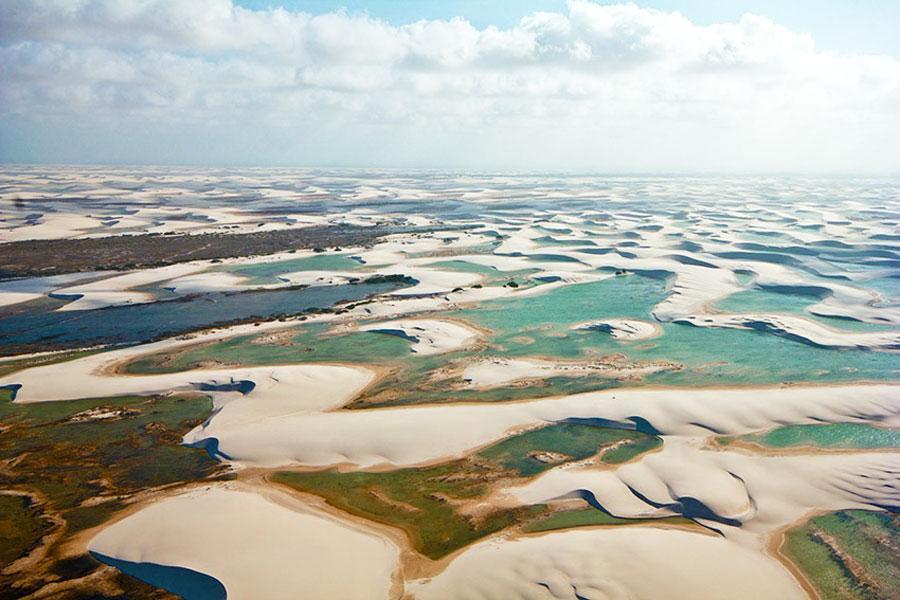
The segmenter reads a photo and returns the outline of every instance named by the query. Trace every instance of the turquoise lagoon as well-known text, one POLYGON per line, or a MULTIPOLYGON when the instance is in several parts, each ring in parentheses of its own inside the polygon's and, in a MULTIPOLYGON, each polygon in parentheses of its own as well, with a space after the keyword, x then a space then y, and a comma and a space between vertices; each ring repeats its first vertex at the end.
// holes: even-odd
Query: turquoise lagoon
MULTIPOLYGON (((653 374, 643 382, 628 381, 628 385, 749 385, 788 382, 830 382, 898 379, 900 366, 892 353, 818 348, 763 332, 662 323, 663 335, 646 341, 620 342, 601 332, 573 330, 573 326, 586 321, 614 317, 653 320, 651 309, 666 297, 665 280, 631 274, 585 284, 565 286, 532 297, 487 301, 476 307, 443 313, 438 316, 464 320, 491 332, 484 347, 433 357, 421 357, 410 353, 408 342, 399 337, 370 332, 355 332, 337 335, 327 334, 331 326, 315 324, 301 326, 289 345, 261 343, 248 344, 249 336, 228 340, 189 352, 165 367, 166 371, 188 368, 193 360, 208 358, 243 364, 280 364, 302 362, 360 362, 391 365, 395 370, 372 391, 394 389, 399 395, 392 403, 471 399, 499 400, 600 389, 622 385, 614 380, 593 376, 574 378, 553 377, 537 386, 484 391, 460 390, 450 381, 436 383, 431 379, 436 369, 483 357, 548 357, 579 360, 619 354, 632 361, 671 361, 684 365, 682 370, 653 374)), ((751 293, 778 297, 782 307, 799 307, 810 298, 755 290, 751 293)), ((158 369, 145 361, 132 366, 134 372, 154 371, 158 369)), ((827 319, 840 326, 843 320, 827 319)))
POLYGON ((866 423, 836 423, 832 424, 815 424, 783 426, 765 433, 745 435, 737 438, 775 448, 784 448, 810 446, 825 448, 867 449, 888 448, 900 448, 900 429, 879 427, 866 423))

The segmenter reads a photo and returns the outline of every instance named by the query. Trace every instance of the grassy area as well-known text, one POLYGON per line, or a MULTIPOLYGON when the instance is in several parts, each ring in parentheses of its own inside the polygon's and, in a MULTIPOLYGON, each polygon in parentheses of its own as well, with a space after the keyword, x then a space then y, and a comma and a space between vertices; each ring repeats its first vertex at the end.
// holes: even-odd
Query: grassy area
POLYGON ((557 463, 541 461, 535 454, 541 452, 565 455, 565 459, 558 462, 566 462, 585 459, 597 453, 599 448, 622 444, 603 453, 601 460, 605 462, 624 462, 624 460, 608 460, 609 455, 616 453, 616 458, 624 453, 625 448, 637 448, 630 455, 634 456, 661 443, 660 439, 635 431, 566 423, 545 427, 508 438, 479 453, 480 457, 498 462, 503 467, 516 470, 522 477, 535 475, 551 467, 557 463))
POLYGON ((853 510, 832 513, 813 518, 805 524, 788 532, 784 548, 785 553, 807 577, 823 599, 850 599, 897 598, 896 584, 900 579, 900 554, 896 551, 900 540, 900 515, 853 510))
MULTIPOLYGON (((552 377, 524 386, 502 386, 487 390, 473 389, 453 389, 462 381, 449 379, 436 381, 431 379, 435 369, 442 367, 438 360, 427 362, 430 357, 410 358, 405 367, 393 375, 389 375, 375 384, 349 406, 349 408, 364 408, 407 405, 427 403, 476 402, 497 402, 540 398, 552 395, 567 395, 620 387, 622 383, 608 377, 589 375, 582 377, 552 377)), ((467 358, 475 355, 470 352, 439 357, 445 363, 460 358, 467 358)))
POLYGON ((547 513, 543 505, 496 510, 484 514, 478 503, 496 483, 518 483, 556 465, 593 456, 604 448, 622 441, 650 437, 637 432, 578 424, 557 424, 523 433, 494 444, 471 457, 427 468, 413 468, 384 472, 358 472, 340 473, 334 470, 311 472, 278 472, 273 477, 274 481, 324 498, 329 504, 355 515, 400 528, 406 532, 416 550, 431 558, 438 558, 485 536, 515 524, 527 522, 547 513))
POLYGON ((589 507, 587 508, 556 512, 546 517, 527 524, 523 529, 530 533, 589 526, 607 526, 632 525, 636 523, 648 523, 648 522, 673 525, 696 526, 695 522, 683 517, 668 517, 656 519, 627 519, 615 517, 599 509, 589 507))
MULTIPOLYGON (((128 494, 150 487, 207 477, 220 468, 220 464, 201 450, 180 446, 181 435, 210 415, 212 404, 209 397, 176 396, 126 397, 29 404, 0 403, 0 415, 7 429, 0 438, 0 460, 18 459, 13 467, 0 476, 0 485, 31 487, 46 496, 54 509, 62 511, 64 516, 85 501, 98 495, 128 494), (85 416, 92 410, 117 414, 113 419, 94 420, 85 416)), ((119 508, 119 503, 114 501, 95 506, 91 512, 110 514, 119 508)))
POLYGON ((34 504, 28 496, 10 495, 0 495, 0 570, 28 552, 36 546, 46 531, 46 526, 41 517, 42 513, 34 504))
POLYGON ((624 443, 603 453, 601 457, 602 462, 610 464, 620 464, 629 461, 646 452, 656 449, 662 445, 662 441, 660 438, 643 434, 637 434, 642 437, 630 438, 624 443))
MULTIPOLYGON (((42 499, 41 511, 61 516, 66 523, 66 531, 59 544, 78 531, 100 524, 123 507, 125 498, 148 488, 214 477, 224 468, 202 450, 179 445, 183 434, 207 418, 213 407, 208 396, 180 395, 145 397, 133 396, 13 405, 10 390, 0 390, 0 420, 3 430, 0 440, 0 462, 6 465, 0 475, 0 489, 14 489, 32 492, 42 499), (110 497, 108 501, 94 503, 98 497, 110 497)), ((0 496, 4 503, 0 525, 4 560, 18 558, 31 544, 36 534, 34 518, 23 518, 24 506, 11 513, 5 508, 11 497, 21 503, 20 497, 0 496), (14 542, 6 543, 7 534, 14 542)), ((54 569, 55 553, 52 549, 41 569, 54 569)))
POLYGON ((478 539, 543 510, 539 507, 499 510, 479 519, 466 517, 454 508, 454 502, 479 497, 486 491, 486 485, 480 480, 479 473, 464 473, 457 462, 449 465, 426 469, 405 469, 384 473, 339 473, 332 471, 309 473, 296 473, 282 472, 274 475, 273 480, 303 491, 314 493, 321 496, 334 506, 353 514, 403 529, 409 536, 415 549, 431 558, 439 558, 478 539))

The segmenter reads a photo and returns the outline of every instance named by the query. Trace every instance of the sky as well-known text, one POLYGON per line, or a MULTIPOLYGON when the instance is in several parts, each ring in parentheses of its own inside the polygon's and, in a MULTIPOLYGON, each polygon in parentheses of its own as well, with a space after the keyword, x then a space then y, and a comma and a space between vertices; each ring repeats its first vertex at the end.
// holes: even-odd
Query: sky
POLYGON ((893 32, 900 20, 900 0, 648 0, 631 4, 586 0, 345 0, 3 0, 0 4, 0 162, 434 168, 510 172, 900 174, 900 37, 893 32))

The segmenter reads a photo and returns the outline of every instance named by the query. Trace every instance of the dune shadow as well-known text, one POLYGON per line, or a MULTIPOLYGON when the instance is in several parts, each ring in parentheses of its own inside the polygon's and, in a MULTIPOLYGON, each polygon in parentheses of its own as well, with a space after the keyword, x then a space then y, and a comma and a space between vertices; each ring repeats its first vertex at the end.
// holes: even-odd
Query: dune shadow
POLYGON ((138 563, 118 559, 95 552, 90 552, 91 556, 103 563, 113 567, 126 574, 156 587, 162 588, 187 600, 225 600, 227 596, 225 587, 216 579, 210 576, 187 568, 161 565, 145 562, 138 563))

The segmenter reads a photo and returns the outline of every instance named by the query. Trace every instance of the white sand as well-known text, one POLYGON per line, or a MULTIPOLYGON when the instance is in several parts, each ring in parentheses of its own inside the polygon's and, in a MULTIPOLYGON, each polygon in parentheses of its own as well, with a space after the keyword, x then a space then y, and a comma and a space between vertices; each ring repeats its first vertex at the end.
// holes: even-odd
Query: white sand
POLYGON ((482 600, 506 598, 526 598, 531 600, 576 599, 640 600, 721 598, 754 600, 765 598, 784 600, 805 598, 803 591, 786 570, 773 560, 717 537, 679 530, 629 527, 613 529, 573 530, 520 539, 481 542, 463 552, 439 575, 431 579, 411 583, 406 587, 419 600, 482 600))
POLYGON ((249 278, 238 274, 225 271, 205 271, 176 278, 166 283, 166 287, 175 293, 182 295, 201 293, 239 291, 254 289, 262 289, 278 287, 284 284, 274 284, 252 285, 248 283, 249 278))
POLYGON ((620 517, 657 517, 686 512, 703 523, 722 532, 726 537, 749 547, 762 549, 767 535, 802 518, 812 510, 834 510, 856 508, 875 510, 900 503, 900 493, 892 484, 900 464, 900 454, 864 451, 844 454, 810 454, 779 456, 759 456, 744 452, 703 450, 682 439, 667 437, 663 449, 613 471, 586 467, 556 468, 524 486, 506 491, 523 504, 541 503, 551 499, 588 494, 609 512, 620 517), (709 510, 708 517, 681 507, 681 500, 688 497, 700 502, 709 510))
MULTIPOLYGON (((288 376, 315 377, 320 373, 332 372, 336 378, 345 378, 365 386, 372 374, 361 368, 312 364, 266 367, 213 368, 154 375, 109 375, 116 365, 150 354, 168 351, 195 344, 220 340, 235 336, 288 329, 295 326, 277 322, 267 322, 258 327, 249 324, 168 339, 157 342, 94 354, 63 362, 28 368, 0 377, 0 385, 21 385, 14 402, 21 403, 69 400, 91 397, 95 398, 130 394, 145 395, 177 390, 195 389, 201 383, 224 383, 246 379, 255 381, 263 388, 263 381, 271 380, 276 383, 279 376, 287 381, 288 376)), ((326 407, 332 405, 332 400, 318 400, 316 406, 326 407)))
POLYGON ((870 331, 866 332, 835 329, 800 316, 754 313, 756 314, 724 314, 694 315, 675 319, 675 322, 686 323, 701 327, 718 327, 762 331, 821 347, 872 350, 900 350, 900 331, 870 331))
POLYGON ((851 318, 866 322, 900 324, 900 308, 879 303, 882 299, 878 293, 830 280, 812 279, 802 273, 781 265, 751 261, 722 261, 722 264, 732 269, 747 269, 756 273, 755 284, 763 288, 807 288, 818 290, 826 296, 823 300, 811 304, 807 309, 811 313, 823 316, 851 318))
POLYGON ((635 341, 649 339, 656 337, 662 334, 662 328, 656 324, 651 322, 634 319, 604 319, 578 324, 572 329, 600 331, 607 333, 615 339, 626 341, 635 341))
POLYGON ((543 379, 551 377, 581 377, 590 375, 614 378, 641 378, 650 374, 670 369, 670 366, 662 364, 632 364, 624 363, 620 365, 602 361, 560 361, 532 358, 491 358, 470 363, 463 370, 461 376, 473 388, 488 389, 523 381, 543 379))
POLYGON ((160 282, 198 272, 209 268, 208 263, 182 263, 174 265, 125 273, 90 283, 54 289, 54 294, 62 296, 74 296, 78 298, 57 310, 63 311, 85 310, 129 304, 153 302, 156 298, 149 292, 132 290, 134 288, 160 282))
POLYGON ((292 285, 324 286, 327 285, 342 285, 353 279, 370 276, 371 274, 367 273, 348 271, 343 272, 337 271, 308 270, 282 274, 278 277, 287 284, 292 285))
MULTIPOLYGON (((218 431, 235 427, 239 428, 269 419, 339 408, 362 390, 373 379, 373 373, 365 369, 345 366, 312 364, 283 366, 203 369, 168 374, 119 376, 101 375, 94 371, 80 372, 65 368, 66 362, 22 371, 7 378, 22 385, 16 396, 16 403, 25 403, 93 397, 99 398, 126 395, 146 395, 176 391, 197 391, 203 386, 227 385, 247 381, 256 384, 247 395, 248 402, 234 402, 235 398, 244 396, 238 391, 206 391, 214 398, 217 410, 213 428, 203 424, 186 436, 188 444, 205 431, 207 437, 218 431)), ((103 362, 81 359, 87 364, 103 364, 103 362)), ((101 353, 87 358, 103 357, 101 353)))
POLYGON ((40 277, 16 279, 0 282, 0 306, 7 306, 39 299, 44 297, 50 292, 63 286, 72 284, 81 280, 87 280, 103 276, 104 272, 86 272, 44 277, 40 277))
POLYGON ((411 341, 411 351, 422 356, 440 354, 459 350, 470 346, 478 340, 481 336, 480 332, 459 322, 436 319, 405 319, 369 324, 359 327, 360 330, 401 336, 411 341))
MULTIPOLYGON (((876 418, 897 419, 900 412, 900 393, 895 385, 855 385, 707 390, 685 389, 662 390, 650 389, 614 390, 520 402, 387 408, 292 415, 255 422, 241 428, 216 433, 220 449, 239 463, 326 466, 347 463, 363 467, 385 464, 401 466, 454 457, 503 437, 511 430, 572 418, 602 418, 630 424, 630 417, 642 417, 665 434, 707 437, 712 430, 727 434, 749 433, 788 423, 861 422, 876 418)), ((233 402, 252 402, 249 398, 237 398, 233 402)), ((215 417, 208 427, 215 428, 215 417)))
MULTIPOLYGON (((374 373, 363 368, 329 365, 299 365, 283 367, 263 367, 238 373, 234 377, 253 381, 257 384, 249 394, 243 395, 233 392, 212 392, 216 411, 214 416, 185 435, 182 443, 203 445, 207 440, 217 440, 219 449, 225 455, 231 457, 222 447, 221 441, 241 436, 244 431, 266 428, 266 424, 295 421, 305 415, 312 415, 339 408, 356 396, 374 379, 374 373)), ((276 466, 284 462, 277 446, 260 443, 254 454, 254 466, 276 466)), ((196 376, 203 376, 204 372, 194 372, 196 376)))
POLYGON ((450 292, 454 289, 468 287, 479 282, 484 278, 480 275, 473 273, 398 265, 381 269, 384 273, 404 275, 414 278, 418 283, 410 287, 391 292, 393 296, 409 296, 439 294, 450 292))
MULTIPOLYGON (((408 587, 418 598, 705 598, 791 598, 803 595, 783 568, 759 552, 768 534, 814 510, 897 505, 898 453, 874 452, 764 456, 740 450, 711 451, 702 447, 713 433, 744 434, 793 423, 876 422, 900 425, 900 392, 892 385, 802 386, 716 390, 616 390, 503 404, 466 404, 341 411, 374 377, 367 369, 325 365, 204 369, 167 375, 115 376, 100 374, 117 360, 237 334, 280 330, 285 325, 265 324, 163 342, 27 370, 0 378, 0 384, 23 383, 17 403, 127 394, 149 394, 247 380, 257 384, 247 396, 233 391, 212 392, 217 413, 184 437, 189 444, 215 440, 236 466, 405 466, 456 457, 522 429, 569 419, 608 419, 628 426, 641 418, 665 435, 662 449, 619 467, 558 466, 523 487, 505 490, 505 500, 528 503, 586 494, 619 516, 663 516, 705 507, 701 522, 722 532, 724 538, 647 527, 569 531, 511 541, 506 534, 463 551, 440 576, 408 587)), ((492 208, 477 231, 390 236, 369 249, 346 249, 365 264, 361 271, 289 273, 278 283, 261 286, 204 262, 123 274, 81 286, 68 282, 0 289, 0 304, 29 300, 53 290, 80 296, 67 310, 152 301, 152 295, 134 289, 167 280, 177 293, 339 283, 377 273, 410 275, 419 283, 340 315, 321 315, 312 320, 403 333, 417 354, 436 354, 468 346, 477 338, 462 325, 415 313, 444 311, 490 299, 524 297, 608 277, 617 269, 669 277, 667 296, 652 309, 655 319, 715 327, 755 328, 811 344, 836 348, 899 349, 897 332, 836 330, 800 316, 772 314, 715 314, 715 303, 750 286, 815 291, 807 312, 877 323, 900 323, 900 308, 865 286, 868 279, 888 276, 887 269, 844 269, 839 263, 800 253, 803 269, 766 253, 794 243, 816 251, 820 242, 839 241, 855 249, 875 248, 870 233, 894 234, 893 229, 860 215, 860 225, 845 222, 867 204, 842 203, 824 211, 799 188, 790 209, 726 200, 695 204, 682 214, 650 214, 634 206, 632 188, 618 181, 599 191, 592 180, 566 179, 568 196, 604 200, 574 216, 543 210, 503 209, 511 177, 486 180, 458 178, 454 195, 492 208), (433 266, 443 260, 461 260, 507 272, 523 270, 542 285, 529 288, 473 287, 483 276, 433 266), (492 230, 505 236, 493 255, 460 255, 460 249, 493 241, 492 230), (753 283, 741 283, 737 271, 752 272, 753 283), (745 251, 749 259, 724 258, 745 251)), ((187 566, 221 579, 232 597, 320 597, 386 597, 398 555, 392 545, 306 509, 283 495, 260 496, 237 484, 218 484, 155 504, 109 528, 94 540, 95 548, 121 558, 187 566)), ((157 206, 159 197, 229 198, 235 183, 251 185, 261 197, 307 199, 439 198, 435 191, 394 176, 331 187, 328 177, 278 176, 301 185, 284 186, 259 173, 229 176, 229 184, 194 192, 190 175, 166 173, 166 186, 149 190, 116 188, 102 175, 73 171, 67 176, 89 197, 115 197, 141 207, 137 213, 108 220, 78 214, 47 213, 38 225, 0 229, 0 239, 118 234, 129 228, 146 231, 261 231, 333 222, 372 225, 385 217, 367 207, 336 217, 295 215, 273 222, 235 208, 210 210, 211 221, 186 220, 190 209, 157 206)), ((500 386, 532 378, 595 373, 580 363, 537 359, 508 359, 470 364, 465 374, 477 388, 500 386)), ((653 322, 600 317, 588 325, 621 340, 643 340, 660 333, 653 322)), ((546 199, 559 196, 554 184, 536 177, 531 190, 515 195, 546 199)), ((689 198, 703 186, 684 181, 678 191, 689 198)), ((664 183, 656 183, 640 191, 652 199, 664 183)), ((233 261, 272 261, 298 257, 282 255, 233 261)), ((407 224, 432 225, 428 217, 410 216, 407 224)), ((25 189, 22 198, 42 198, 42 194, 25 189)), ((139 184, 141 178, 120 174, 121 180, 139 184)))
POLYGON ((100 220, 92 217, 75 214, 49 213, 43 215, 35 225, 21 225, 14 228, 0 231, 0 242, 11 242, 29 240, 57 239, 67 237, 76 237, 93 228, 102 226, 100 220))
MULTIPOLYGON (((709 308, 717 302, 747 288, 738 284, 734 271, 742 270, 754 273, 756 284, 764 287, 817 289, 827 297, 810 305, 807 310, 817 315, 844 317, 874 323, 900 323, 900 308, 886 304, 879 294, 831 280, 813 279, 800 271, 776 264, 754 260, 726 259, 703 253, 678 249, 677 254, 663 248, 669 241, 653 233, 641 232, 641 237, 651 241, 649 246, 629 247, 625 250, 637 256, 630 258, 615 253, 589 254, 555 246, 544 246, 535 241, 542 233, 532 228, 522 227, 504 241, 493 260, 475 257, 462 259, 499 268, 546 268, 541 255, 554 254, 581 261, 577 263, 556 263, 578 270, 586 267, 616 269, 640 272, 670 273, 672 277, 668 297, 654 308, 653 315, 661 321, 684 319, 700 320, 709 315, 709 308), (700 266, 684 261, 699 261, 710 266, 700 266), (676 255, 685 256, 685 260, 676 260, 676 255)), ((631 226, 623 220, 615 226, 626 229, 631 226)), ((849 341, 841 348, 857 345, 849 341)), ((774 315, 764 315, 768 318, 779 318, 774 315)))
POLYGON ((680 316, 698 313, 704 313, 709 305, 741 290, 733 273, 727 270, 706 268, 679 264, 676 270, 676 278, 670 289, 670 294, 665 300, 654 308, 653 316, 662 321, 670 321, 680 316))
POLYGON ((223 584, 230 599, 292 599, 300 597, 312 599, 381 599, 389 597, 392 574, 398 563, 398 550, 392 543, 307 507, 276 491, 263 496, 236 484, 215 484, 157 502, 101 531, 88 545, 91 551, 122 560, 188 568, 212 576, 223 584))

